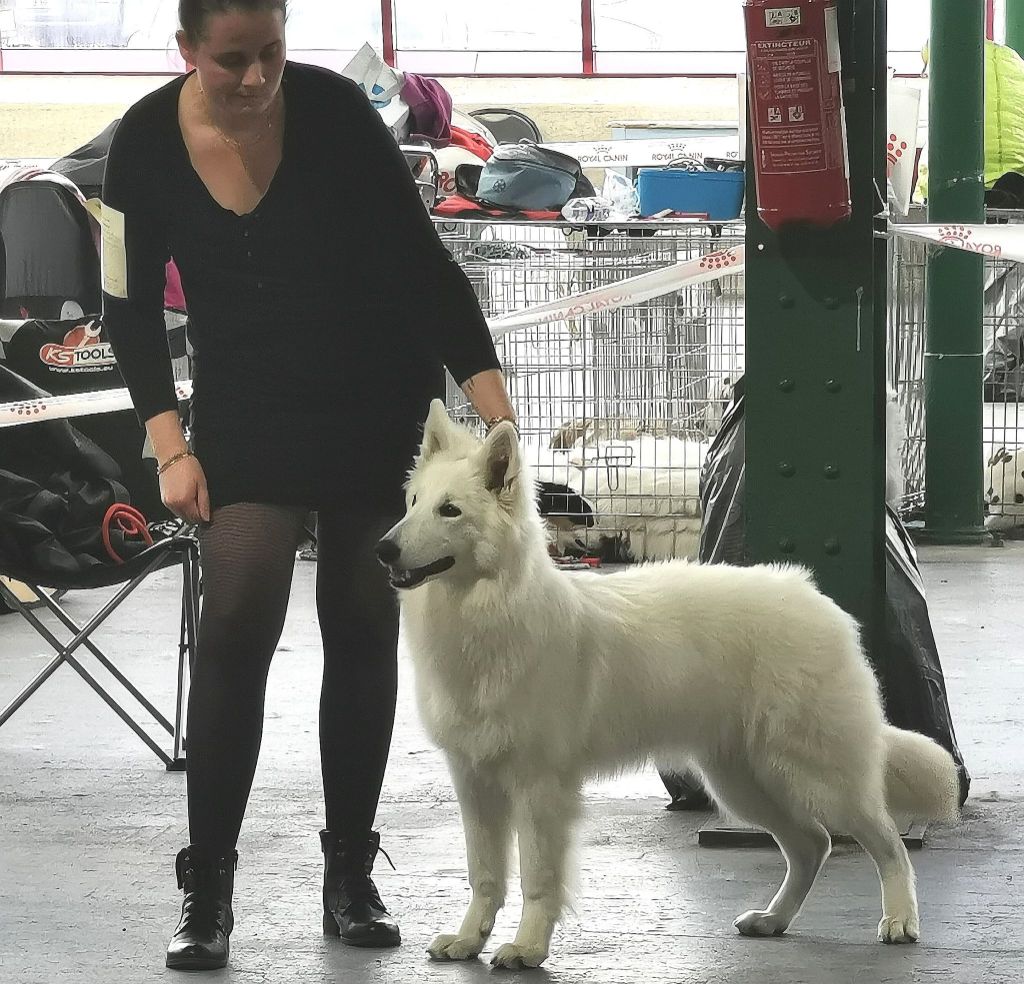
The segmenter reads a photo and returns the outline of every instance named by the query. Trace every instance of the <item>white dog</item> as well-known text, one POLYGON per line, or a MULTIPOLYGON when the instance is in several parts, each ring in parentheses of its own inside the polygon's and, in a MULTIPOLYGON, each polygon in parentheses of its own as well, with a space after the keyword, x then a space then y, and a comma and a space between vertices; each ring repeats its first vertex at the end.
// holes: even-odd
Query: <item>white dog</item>
POLYGON ((560 573, 549 559, 532 485, 511 424, 499 424, 483 442, 449 420, 442 403, 431 404, 421 451, 407 487, 407 514, 377 545, 381 561, 402 593, 404 624, 415 667, 421 715, 430 734, 447 756, 463 819, 473 900, 457 933, 438 936, 428 950, 437 959, 469 959, 482 952, 504 898, 512 829, 517 830, 524 905, 516 939, 495 951, 492 964, 536 967, 547 957, 552 933, 563 907, 568 849, 585 779, 639 765, 648 757, 698 764, 713 795, 735 815, 772 832, 788 863, 786 879, 766 908, 741 914, 734 923, 743 935, 780 935, 792 923, 830 850, 829 829, 853 834, 875 861, 883 887, 879 941, 916 941, 919 927, 913 870, 891 814, 948 820, 956 813, 957 783, 953 758, 931 740, 887 725, 854 620, 814 588, 810 575, 798 567, 699 566, 676 561, 605 575, 560 573))
POLYGON ((988 509, 985 525, 990 530, 1010 531, 1024 526, 1024 449, 1009 450, 1000 447, 993 453, 988 462, 987 488, 985 499, 988 509))

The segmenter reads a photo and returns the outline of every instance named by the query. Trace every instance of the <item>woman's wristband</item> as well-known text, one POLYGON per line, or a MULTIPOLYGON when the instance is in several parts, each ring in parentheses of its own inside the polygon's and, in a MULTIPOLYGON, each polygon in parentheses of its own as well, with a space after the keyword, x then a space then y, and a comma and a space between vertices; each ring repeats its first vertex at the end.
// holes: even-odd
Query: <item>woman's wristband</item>
POLYGON ((186 449, 175 454, 158 466, 157 471, 157 476, 161 475, 176 463, 189 457, 194 457, 193 451, 186 449))
POLYGON ((496 415, 486 420, 486 432, 488 433, 501 422, 510 422, 513 426, 518 437, 519 429, 517 421, 513 416, 507 415, 496 415))

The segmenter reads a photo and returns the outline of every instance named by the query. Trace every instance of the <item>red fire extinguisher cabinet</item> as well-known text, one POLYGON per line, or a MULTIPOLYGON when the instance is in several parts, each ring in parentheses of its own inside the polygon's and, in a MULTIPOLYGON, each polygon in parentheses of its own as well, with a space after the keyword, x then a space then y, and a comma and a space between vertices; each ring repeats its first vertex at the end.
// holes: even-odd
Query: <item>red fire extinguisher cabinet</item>
POLYGON ((795 223, 827 228, 851 215, 846 129, 841 84, 841 66, 836 0, 743 0, 747 45, 749 100, 758 215, 774 231, 795 223))

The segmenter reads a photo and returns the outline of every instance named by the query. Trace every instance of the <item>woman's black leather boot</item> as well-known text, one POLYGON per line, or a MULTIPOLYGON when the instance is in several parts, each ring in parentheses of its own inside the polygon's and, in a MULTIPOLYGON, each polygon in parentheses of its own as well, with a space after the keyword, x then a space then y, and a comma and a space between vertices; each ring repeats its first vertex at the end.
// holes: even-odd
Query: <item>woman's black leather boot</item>
POLYGON ((320 834, 325 860, 325 876, 323 893, 324 907, 323 928, 326 935, 339 936, 345 944, 363 947, 394 947, 401 943, 399 928, 388 912, 371 877, 373 864, 380 845, 379 833, 372 831, 360 837, 346 837, 335 832, 324 830, 320 834))
POLYGON ((176 860, 176 871, 179 889, 184 890, 181 919, 168 947, 166 961, 167 968, 183 970, 200 970, 221 968, 227 964, 229 953, 229 936, 233 927, 232 899, 234 871, 237 865, 237 852, 219 856, 191 845, 179 851, 176 860))

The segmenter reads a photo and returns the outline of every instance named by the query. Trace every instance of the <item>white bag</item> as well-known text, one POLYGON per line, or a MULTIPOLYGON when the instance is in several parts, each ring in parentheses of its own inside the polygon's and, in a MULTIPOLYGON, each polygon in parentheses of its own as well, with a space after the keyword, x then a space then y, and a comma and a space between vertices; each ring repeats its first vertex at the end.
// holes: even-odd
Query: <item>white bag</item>
POLYGON ((388 66, 368 42, 364 44, 340 73, 358 84, 391 131, 397 142, 402 142, 407 138, 409 131, 409 108, 400 95, 404 82, 403 74, 388 66))
POLYGON ((886 174, 891 185, 897 208, 902 215, 907 215, 913 191, 913 179, 917 145, 917 134, 921 94, 920 89, 890 79, 887 95, 886 174))

